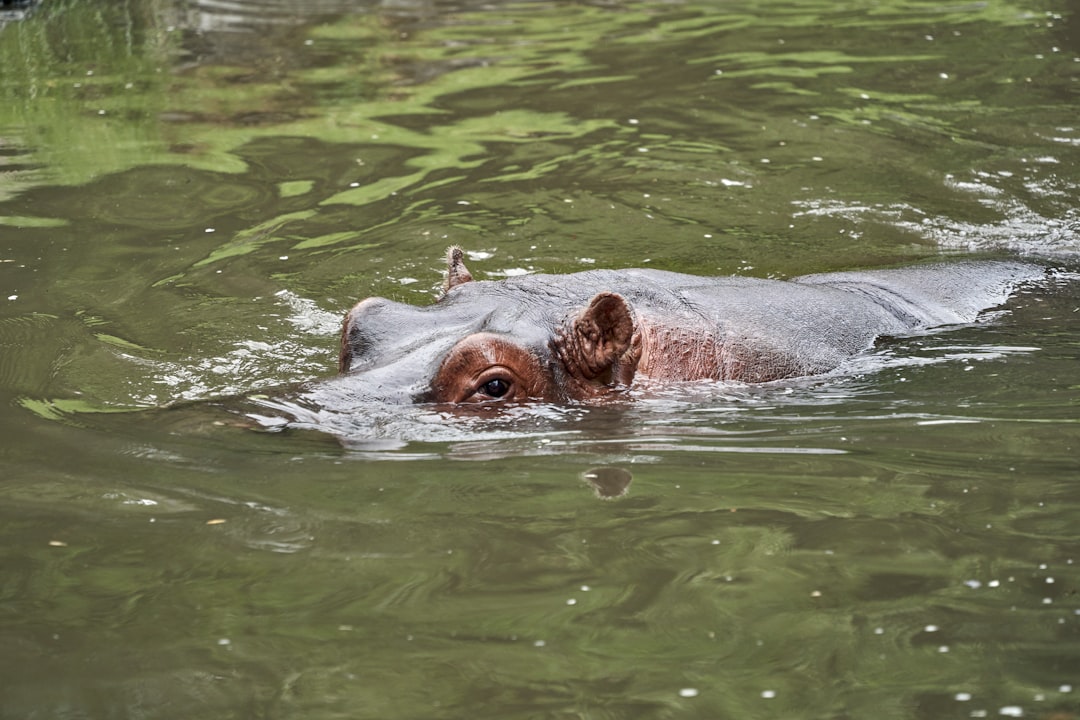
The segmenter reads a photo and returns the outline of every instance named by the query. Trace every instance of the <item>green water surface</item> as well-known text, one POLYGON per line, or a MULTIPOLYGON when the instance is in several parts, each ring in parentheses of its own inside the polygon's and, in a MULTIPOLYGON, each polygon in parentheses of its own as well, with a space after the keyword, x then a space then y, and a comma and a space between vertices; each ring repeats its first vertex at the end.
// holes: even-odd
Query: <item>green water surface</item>
POLYGON ((461 243, 478 278, 623 266, 777 277, 976 253, 1024 253, 1076 272, 1080 246, 1080 7, 1066 0, 858 1, 386 2, 239 0, 227 8, 186 0, 47 0, 0 33, 0 718, 732 718, 1076 718, 1080 716, 1080 286, 1067 278, 1024 293, 986 323, 888 343, 835 376, 757 387, 693 386, 603 406, 523 407, 501 415, 458 416, 430 408, 378 408, 320 425, 335 409, 312 408, 305 428, 251 423, 290 386, 334 375, 340 314, 368 294, 424 305, 436 296, 445 246, 461 243))

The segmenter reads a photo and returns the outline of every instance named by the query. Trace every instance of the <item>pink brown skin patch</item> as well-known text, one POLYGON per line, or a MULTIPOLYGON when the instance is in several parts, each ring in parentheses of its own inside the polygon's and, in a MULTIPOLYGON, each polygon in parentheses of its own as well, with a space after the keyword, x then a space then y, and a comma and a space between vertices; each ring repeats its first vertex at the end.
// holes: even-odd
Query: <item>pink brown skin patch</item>
POLYGON ((587 307, 578 314, 566 327, 556 330, 553 345, 569 376, 588 381, 596 381, 606 384, 616 381, 620 364, 625 370, 635 364, 627 354, 631 347, 634 333, 634 324, 630 310, 625 301, 620 295, 610 292, 601 292, 594 296, 587 307))
POLYGON ((432 401, 440 403, 519 402, 530 400, 553 401, 559 397, 552 372, 544 368, 539 358, 528 350, 492 333, 476 333, 456 343, 442 362, 432 382, 432 401))
POLYGON ((549 349, 562 365, 557 370, 539 354, 495 333, 474 333, 455 344, 442 362, 432 382, 432 401, 444 403, 517 402, 529 400, 555 401, 569 398, 586 399, 601 395, 620 385, 629 385, 634 375, 637 360, 633 353, 634 325, 630 309, 620 295, 604 291, 594 296, 588 306, 555 330, 549 349))
MULTIPOLYGON (((615 384, 629 384, 634 374, 635 359, 629 354, 634 334, 634 325, 630 309, 623 298, 615 293, 603 292, 595 295, 589 304, 561 327, 554 329, 549 349, 562 365, 558 372, 561 382, 555 378, 556 370, 537 353, 495 333, 475 333, 456 343, 440 365, 431 385, 431 400, 442 403, 519 402, 529 400, 554 401, 570 398, 583 399, 603 394, 615 384)), ((448 271, 444 285, 444 295, 460 285, 474 280, 465 266, 461 249, 455 246, 447 250, 448 271)))

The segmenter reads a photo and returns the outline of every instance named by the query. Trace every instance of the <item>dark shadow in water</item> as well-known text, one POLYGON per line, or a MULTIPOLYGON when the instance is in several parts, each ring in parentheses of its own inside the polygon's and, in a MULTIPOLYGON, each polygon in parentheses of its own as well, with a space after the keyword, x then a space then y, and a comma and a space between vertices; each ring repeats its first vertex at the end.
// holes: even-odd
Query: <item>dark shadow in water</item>
POLYGON ((601 499, 610 500, 624 496, 628 493, 633 477, 630 471, 620 467, 605 466, 591 468, 582 474, 582 479, 593 488, 597 497, 601 499))
POLYGON ((9 22, 13 22, 22 20, 28 17, 41 2, 41 0, 3 0, 0 4, 0 29, 9 22))

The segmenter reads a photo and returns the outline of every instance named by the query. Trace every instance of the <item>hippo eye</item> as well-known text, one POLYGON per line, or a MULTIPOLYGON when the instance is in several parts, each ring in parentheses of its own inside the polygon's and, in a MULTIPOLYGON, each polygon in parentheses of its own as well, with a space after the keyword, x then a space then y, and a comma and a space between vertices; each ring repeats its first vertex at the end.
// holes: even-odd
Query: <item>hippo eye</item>
POLYGON ((502 398, 509 392, 511 387, 510 382, 502 378, 495 378, 486 382, 478 388, 480 393, 492 398, 502 398))
POLYGON ((516 373, 510 368, 500 365, 496 365, 488 367, 470 383, 464 397, 458 402, 478 402, 482 403, 497 401, 503 402, 524 399, 522 391, 525 387, 516 373))
POLYGON ((436 403, 481 404, 485 411, 494 411, 507 404, 555 396, 551 371, 542 366, 537 352, 517 345, 501 336, 490 333, 476 333, 459 341, 442 361, 431 382, 429 394, 424 397, 436 403))

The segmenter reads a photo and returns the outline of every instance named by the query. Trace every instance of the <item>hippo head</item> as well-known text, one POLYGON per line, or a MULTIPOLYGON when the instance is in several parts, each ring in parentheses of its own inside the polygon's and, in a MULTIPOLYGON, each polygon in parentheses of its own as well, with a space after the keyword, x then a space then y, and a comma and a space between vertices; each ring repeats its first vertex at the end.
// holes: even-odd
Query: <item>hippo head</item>
POLYGON ((443 403, 475 403, 538 400, 553 402, 596 397, 621 384, 628 384, 633 375, 635 337, 632 313, 622 296, 611 292, 588 294, 583 288, 557 276, 528 276, 499 281, 474 281, 464 263, 461 248, 451 247, 447 254, 448 270, 443 294, 432 306, 416 307, 380 298, 364 299, 347 313, 343 322, 339 368, 345 383, 356 383, 357 391, 382 399, 443 403))

